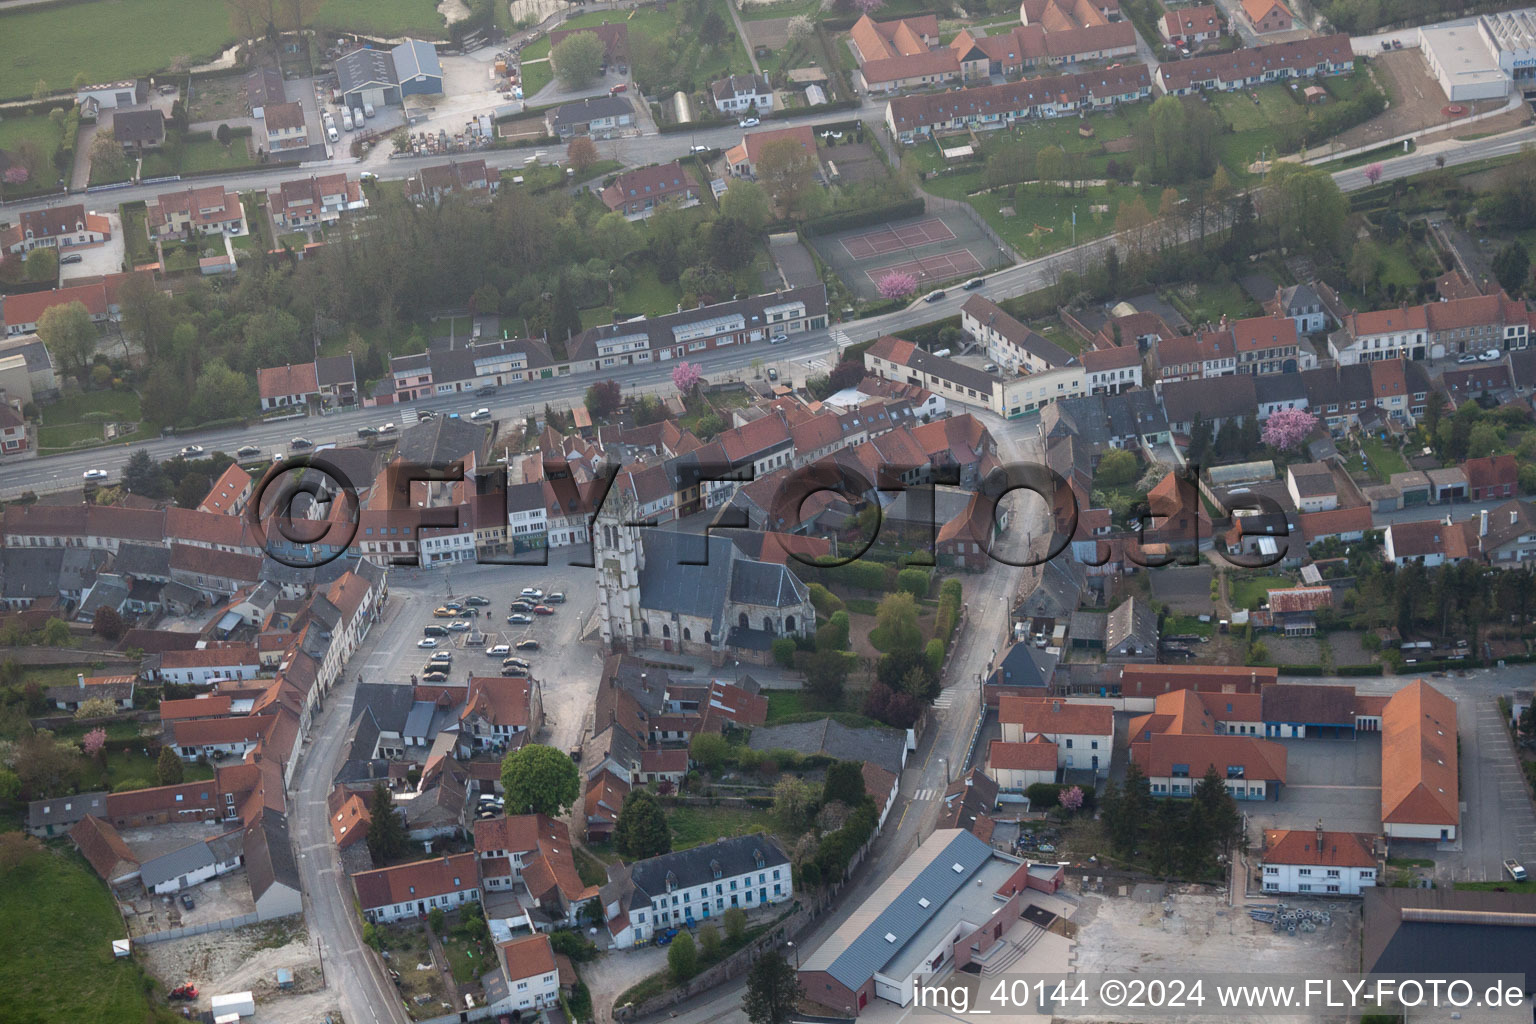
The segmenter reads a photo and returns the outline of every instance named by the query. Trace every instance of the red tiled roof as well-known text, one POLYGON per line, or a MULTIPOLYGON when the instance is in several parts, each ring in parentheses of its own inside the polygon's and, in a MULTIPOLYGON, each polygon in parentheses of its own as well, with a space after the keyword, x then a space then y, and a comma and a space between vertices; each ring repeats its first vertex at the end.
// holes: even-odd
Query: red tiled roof
POLYGON ((1468 459, 1464 462, 1462 467, 1470 487, 1478 488, 1500 487, 1516 483, 1518 474, 1518 466, 1515 456, 1511 454, 1498 455, 1468 459))
POLYGON ((362 872, 352 876, 360 904, 364 910, 415 901, 478 888, 478 872, 474 853, 466 852, 362 872))
POLYGON ((315 362, 258 369, 258 388, 260 398, 270 399, 285 396, 317 394, 319 390, 315 362))
POLYGON ((1456 826, 1459 822, 1457 719, 1456 704, 1420 678, 1399 690, 1387 702, 1382 712, 1382 762, 1381 815, 1385 823, 1443 825, 1456 826))
POLYGON ((1180 37, 1203 32, 1219 31, 1221 24, 1220 14, 1214 6, 1200 6, 1171 11, 1165 13, 1165 22, 1169 36, 1180 37))
POLYGON ((70 836, 86 859, 102 878, 109 882, 138 870, 139 862, 116 829, 109 823, 88 814, 70 829, 70 836))
POLYGON ((507 982, 513 986, 522 979, 541 977, 558 970, 549 936, 542 934, 534 934, 514 939, 498 945, 498 955, 504 962, 507 982))
POLYGON ((233 699, 228 696, 210 695, 196 698, 166 700, 161 702, 159 709, 162 722, 185 719, 223 717, 229 714, 233 699))
POLYGON ((1021 743, 994 740, 989 744, 986 768, 990 772, 1009 770, 1032 771, 1054 771, 1057 766, 1058 755, 1054 744, 1029 742, 1021 743))
POLYGON ((1154 734, 1150 741, 1132 743, 1132 757, 1149 777, 1164 778, 1173 776, 1173 765, 1187 765, 1191 781, 1201 779, 1208 767, 1213 767, 1225 779, 1228 766, 1244 766, 1246 778, 1251 781, 1286 781, 1287 752, 1285 747, 1272 741, 1237 735, 1184 735, 1168 733, 1154 734))
POLYGON ((460 719, 465 719, 474 714, 482 715, 492 725, 526 727, 531 725, 531 683, 525 678, 483 677, 472 675, 469 680, 468 694, 460 719))
POLYGON ((161 654, 161 669, 182 668, 260 665, 258 651, 252 645, 237 645, 228 647, 210 647, 185 650, 167 650, 161 654))
POLYGON ((239 497, 247 492, 251 486, 252 477, 237 464, 232 463, 220 476, 198 507, 198 511, 211 512, 228 515, 234 511, 234 506, 239 497))
POLYGON ((1261 861, 1265 864, 1371 868, 1376 866, 1373 837, 1364 833, 1323 831, 1299 829, 1291 830, 1266 829, 1264 833, 1266 847, 1261 861))
POLYGON ((1062 698, 1044 698, 1003 695, 1000 702, 999 721, 1004 724, 1020 725, 1026 733, 1086 735, 1113 735, 1113 710, 1104 705, 1070 703, 1062 698))
POLYGON ((106 289, 99 283, 7 296, 3 309, 6 325, 36 324, 47 309, 76 301, 80 302, 93 317, 105 317, 109 311, 106 289))
POLYGON ((366 836, 371 820, 371 815, 366 803, 359 794, 349 793, 341 802, 338 808, 334 809, 330 816, 330 825, 334 840, 339 848, 345 849, 366 836))
POLYGON ((261 738, 275 716, 257 715, 223 718, 177 720, 172 727, 172 742, 179 747, 192 747, 221 744, 231 744, 243 741, 249 743, 261 738))
POLYGON ((1357 506, 1302 514, 1298 518, 1304 542, 1309 545, 1324 537, 1358 531, 1367 531, 1373 528, 1373 516, 1369 506, 1357 506))

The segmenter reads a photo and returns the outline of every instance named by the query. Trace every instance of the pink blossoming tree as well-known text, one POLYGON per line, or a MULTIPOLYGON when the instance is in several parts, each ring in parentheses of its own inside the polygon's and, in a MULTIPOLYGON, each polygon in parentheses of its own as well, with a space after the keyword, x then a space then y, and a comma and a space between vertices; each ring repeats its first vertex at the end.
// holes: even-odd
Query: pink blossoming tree
POLYGON ((1366 166, 1364 169, 1364 175, 1369 183, 1373 185, 1379 182, 1383 174, 1383 165, 1378 162, 1366 166))
POLYGON ((877 282, 877 290, 882 298, 891 299, 898 299, 905 298, 915 293, 918 287, 917 277, 909 273, 898 271, 894 271, 881 277, 877 282))
POLYGON ((1304 410, 1296 409, 1284 409, 1271 414, 1265 422, 1260 439, 1266 444, 1281 451, 1290 451, 1299 447, 1302 443, 1318 426, 1317 418, 1304 410))
POLYGON ((87 732, 82 739, 82 746, 85 754, 94 757, 103 750, 107 737, 105 729, 100 726, 87 732))
POLYGON ((1084 801, 1084 794, 1081 788, 1074 785, 1060 793, 1059 800, 1061 806, 1068 811, 1075 812, 1082 808, 1084 801))
POLYGON ((691 394, 702 378, 702 373, 696 366, 688 362, 681 362, 673 369, 672 378, 675 387, 684 395, 691 394))

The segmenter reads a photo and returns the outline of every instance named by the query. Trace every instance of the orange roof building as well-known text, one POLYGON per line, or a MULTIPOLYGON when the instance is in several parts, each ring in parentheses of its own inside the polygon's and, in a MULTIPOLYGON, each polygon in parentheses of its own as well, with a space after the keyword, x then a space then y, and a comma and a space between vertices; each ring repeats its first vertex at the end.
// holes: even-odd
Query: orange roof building
POLYGON ((1457 719, 1455 703, 1420 678, 1391 696, 1382 711, 1382 769, 1381 810, 1383 829, 1389 837, 1451 841, 1457 837, 1459 818, 1457 719))
POLYGON ((1362 889, 1376 886, 1379 874, 1374 837, 1365 833, 1325 831, 1320 824, 1315 830, 1265 830, 1261 874, 1265 893, 1316 893, 1328 895, 1359 895, 1362 889))

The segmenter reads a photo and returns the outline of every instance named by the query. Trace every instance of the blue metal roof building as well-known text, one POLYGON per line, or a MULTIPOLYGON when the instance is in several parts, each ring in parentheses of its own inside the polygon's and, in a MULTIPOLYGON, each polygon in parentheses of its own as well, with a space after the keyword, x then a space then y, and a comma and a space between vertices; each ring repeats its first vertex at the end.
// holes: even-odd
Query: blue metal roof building
POLYGON ((443 72, 434 47, 431 43, 418 40, 408 40, 393 48, 392 53, 396 76, 401 96, 421 94, 443 94, 443 72))

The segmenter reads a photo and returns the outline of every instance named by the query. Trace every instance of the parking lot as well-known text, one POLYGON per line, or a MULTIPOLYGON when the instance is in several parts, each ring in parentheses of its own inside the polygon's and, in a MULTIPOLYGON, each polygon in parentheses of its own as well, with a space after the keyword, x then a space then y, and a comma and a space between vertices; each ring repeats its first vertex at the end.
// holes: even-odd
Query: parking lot
POLYGON ((569 563, 588 554, 584 545, 550 551, 549 566, 460 564, 444 568, 398 569, 391 573, 391 596, 406 599, 392 653, 376 652, 370 663, 383 671, 386 679, 408 684, 412 673, 419 676, 433 650, 416 648, 424 627, 453 621, 432 615, 443 601, 474 595, 488 599, 478 618, 469 618, 485 642, 470 645, 471 632, 460 632, 441 639, 437 650, 450 650, 454 656, 448 674, 450 682, 466 683, 471 674, 499 672, 500 657, 486 657, 484 650, 501 642, 513 646, 520 640, 536 640, 539 649, 511 652, 531 663, 531 673, 541 686, 545 717, 545 734, 537 739, 563 750, 579 745, 592 711, 592 694, 603 662, 600 642, 581 643, 580 636, 595 610, 595 570, 569 563), (567 595, 564 604, 550 604, 554 615, 530 615, 530 624, 507 624, 508 608, 526 586, 567 595))
POLYGON ((1250 821, 1250 841, 1258 841, 1261 828, 1315 828, 1320 818, 1328 830, 1380 832, 1381 743, 1379 733, 1362 733, 1355 739, 1291 739, 1275 740, 1287 749, 1287 781, 1277 802, 1241 804, 1250 821))

